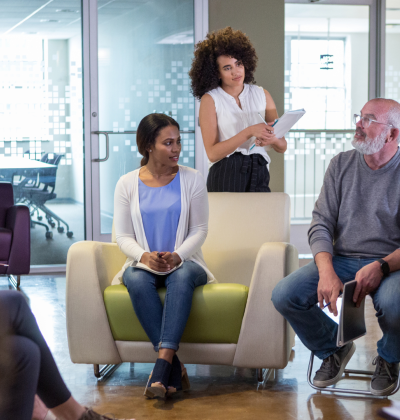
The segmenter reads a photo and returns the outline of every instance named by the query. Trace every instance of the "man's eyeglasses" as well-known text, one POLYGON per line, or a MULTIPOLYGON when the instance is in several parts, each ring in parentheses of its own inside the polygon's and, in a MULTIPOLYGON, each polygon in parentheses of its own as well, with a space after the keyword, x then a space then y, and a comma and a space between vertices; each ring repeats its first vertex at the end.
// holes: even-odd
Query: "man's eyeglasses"
POLYGON ((354 113, 353 120, 354 124, 357 125, 357 123, 361 121, 362 128, 366 129, 367 128, 369 127, 372 122, 385 125, 390 127, 394 127, 393 126, 392 124, 382 123, 367 117, 362 117, 361 115, 355 114, 354 113))

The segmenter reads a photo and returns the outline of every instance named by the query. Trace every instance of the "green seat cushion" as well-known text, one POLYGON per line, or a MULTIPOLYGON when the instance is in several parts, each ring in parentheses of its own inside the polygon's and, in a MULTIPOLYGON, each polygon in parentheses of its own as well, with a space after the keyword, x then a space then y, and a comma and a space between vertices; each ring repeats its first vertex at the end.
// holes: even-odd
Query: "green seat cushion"
MULTIPOLYGON (((238 284, 209 284, 198 287, 194 290, 191 312, 181 341, 193 343, 237 343, 248 296, 248 287, 238 284)), ((104 292, 104 301, 112 333, 115 340, 128 341, 149 341, 134 311, 128 291, 124 284, 108 286, 104 292)), ((163 304, 165 299, 166 288, 159 288, 158 293, 163 304)))

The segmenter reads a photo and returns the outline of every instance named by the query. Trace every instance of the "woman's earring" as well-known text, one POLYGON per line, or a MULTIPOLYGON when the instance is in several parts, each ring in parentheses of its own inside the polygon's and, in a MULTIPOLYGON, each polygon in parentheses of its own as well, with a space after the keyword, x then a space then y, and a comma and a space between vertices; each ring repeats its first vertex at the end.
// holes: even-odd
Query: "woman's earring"
POLYGON ((152 152, 152 150, 149 151, 152 152))

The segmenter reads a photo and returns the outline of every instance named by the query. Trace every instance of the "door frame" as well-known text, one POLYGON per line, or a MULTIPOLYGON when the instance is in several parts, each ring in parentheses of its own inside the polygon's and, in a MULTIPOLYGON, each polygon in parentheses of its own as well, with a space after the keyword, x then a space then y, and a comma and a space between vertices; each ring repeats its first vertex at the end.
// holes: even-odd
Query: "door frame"
MULTIPOLYGON (((84 114, 84 158, 85 190, 85 226, 86 240, 92 240, 106 242, 111 242, 111 234, 101 234, 100 193, 100 163, 93 160, 104 157, 99 155, 99 142, 104 140, 100 134, 94 133, 99 131, 98 102, 98 31, 97 0, 82 0, 82 26, 83 58, 83 85, 84 92, 83 96, 84 114)), ((194 38, 195 44, 203 39, 208 31, 208 0, 194 0, 194 38)), ((198 124, 199 101, 195 100, 195 166, 206 178, 208 169, 208 161, 204 148, 200 128, 198 124)))

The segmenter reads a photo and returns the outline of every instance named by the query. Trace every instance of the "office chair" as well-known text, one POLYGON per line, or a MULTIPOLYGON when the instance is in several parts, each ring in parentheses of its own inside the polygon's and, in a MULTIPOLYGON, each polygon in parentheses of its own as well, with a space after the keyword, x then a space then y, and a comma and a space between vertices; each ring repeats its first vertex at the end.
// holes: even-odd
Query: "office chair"
MULTIPOLYGON (((64 233, 64 227, 60 224, 64 224, 67 230, 67 237, 72 239, 73 233, 69 228, 69 225, 62 219, 48 208, 45 204, 48 201, 55 199, 57 196, 55 192, 56 177, 58 166, 63 155, 61 154, 53 154, 53 158, 50 158, 48 153, 43 156, 41 160, 46 159, 45 162, 56 166, 55 167, 45 168, 38 170, 38 178, 35 186, 24 186, 22 189, 22 193, 28 203, 32 215, 36 212, 38 216, 38 220, 41 220, 41 216, 39 216, 39 209, 44 213, 48 223, 51 227, 55 227, 56 224, 54 220, 58 223, 57 229, 59 233, 64 233)), ((46 227, 46 238, 51 240, 53 234, 45 223, 33 221, 33 223, 46 227)))
MULTIPOLYGON (((39 214, 39 209, 32 206, 30 201, 26 193, 26 188, 39 188, 40 184, 39 179, 39 169, 33 169, 29 170, 25 170, 23 176, 18 174, 18 180, 15 175, 12 180, 14 191, 14 199, 16 203, 24 204, 28 206, 30 210, 31 220, 31 227, 38 225, 44 227, 46 230, 46 238, 50 240, 53 236, 53 234, 50 230, 47 224, 40 221, 44 218, 39 214), (36 212, 37 221, 32 219, 32 218, 36 212)), ((47 163, 49 159, 48 157, 49 153, 42 152, 42 155, 40 161, 46 163, 47 163)), ((29 148, 23 155, 27 155, 30 153, 29 148)))
POLYGON ((30 216, 28 206, 20 205, 14 205, 13 188, 11 183, 6 183, 0 182, 0 275, 7 275, 12 285, 16 288, 20 285, 20 274, 29 274, 30 268, 30 216), (13 277, 17 275, 17 280, 13 277))
MULTIPOLYGON (((12 181, 14 192, 14 197, 15 203, 23 202, 25 198, 23 194, 22 187, 38 187, 38 169, 34 169, 32 170, 25 170, 23 175, 14 175, 12 181)), ((41 159, 34 159, 46 163, 48 162, 48 153, 42 152, 41 159)), ((30 151, 29 149, 24 152, 24 157, 29 158, 30 151)), ((42 220, 42 217, 38 215, 38 220, 42 220)))

